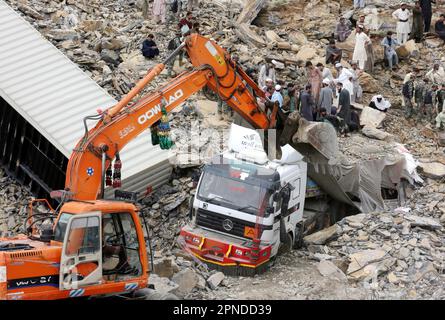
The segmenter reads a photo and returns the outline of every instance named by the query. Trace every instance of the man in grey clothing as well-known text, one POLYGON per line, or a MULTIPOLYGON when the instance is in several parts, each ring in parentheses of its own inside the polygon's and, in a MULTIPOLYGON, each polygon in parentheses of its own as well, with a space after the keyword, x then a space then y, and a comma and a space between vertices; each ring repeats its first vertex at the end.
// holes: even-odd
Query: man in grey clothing
POLYGON ((305 89, 301 95, 300 99, 301 107, 300 113, 302 117, 309 121, 314 121, 313 117, 314 109, 314 100, 311 94, 311 85, 309 84, 307 85, 306 85, 305 89))
POLYGON ((343 88, 343 84, 339 81, 337 84, 338 94, 339 92, 338 107, 339 107, 337 115, 342 118, 345 122, 348 126, 351 121, 350 97, 350 93, 347 89, 343 88))
POLYGON ((320 111, 322 107, 323 108, 325 109, 327 114, 331 114, 331 110, 333 102, 333 94, 332 90, 329 85, 330 85, 330 83, 329 79, 324 79, 322 85, 323 86, 320 92, 319 100, 318 103, 318 107, 320 111))

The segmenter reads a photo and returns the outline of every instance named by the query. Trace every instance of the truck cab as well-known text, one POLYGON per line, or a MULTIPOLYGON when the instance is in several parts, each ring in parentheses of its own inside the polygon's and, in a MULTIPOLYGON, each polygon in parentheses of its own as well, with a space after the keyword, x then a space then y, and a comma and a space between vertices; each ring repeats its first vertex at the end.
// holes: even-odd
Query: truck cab
POLYGON ((186 250, 213 267, 226 271, 230 269, 235 274, 255 273, 267 266, 271 259, 276 256, 281 246, 291 247, 297 243, 301 234, 301 226, 305 201, 307 173, 307 165, 300 154, 289 145, 283 146, 281 159, 269 160, 263 150, 259 136, 255 136, 254 130, 232 125, 229 143, 229 151, 214 158, 211 164, 204 167, 192 203, 190 224, 181 230, 180 241, 186 250), (249 136, 247 140, 242 139, 249 136))
POLYGON ((0 299, 55 299, 105 295, 119 292, 124 294, 146 286, 148 281, 148 265, 144 234, 139 220, 137 208, 133 204, 115 201, 96 200, 98 201, 70 201, 63 205, 52 229, 52 237, 45 239, 22 235, 14 238, 0 239, 0 299))

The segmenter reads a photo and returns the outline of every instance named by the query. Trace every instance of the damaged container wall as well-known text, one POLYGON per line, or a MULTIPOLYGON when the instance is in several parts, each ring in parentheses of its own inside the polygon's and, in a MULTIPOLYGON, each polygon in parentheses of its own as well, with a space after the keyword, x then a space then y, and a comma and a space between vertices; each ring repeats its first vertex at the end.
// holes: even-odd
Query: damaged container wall
POLYGON ((14 175, 19 182, 30 187, 31 192, 38 197, 46 197, 51 190, 56 189, 63 189, 65 180, 65 173, 68 160, 64 155, 45 138, 13 108, 9 106, 5 100, 0 97, 0 163, 10 175, 14 175))
MULTIPOLYGON (((3 165, 10 167, 9 173, 17 175, 25 169, 25 163, 36 162, 33 169, 28 172, 28 176, 33 176, 32 180, 41 186, 38 192, 41 196, 41 189, 47 192, 52 189, 63 187, 65 163, 70 156, 72 150, 84 133, 83 119, 85 116, 97 114, 97 109, 105 109, 117 103, 114 99, 75 64, 64 55, 16 12, 4 2, 0 0, 0 82, 0 96, 2 100, 3 116, 6 117, 9 145, 6 151, 6 138, 2 137, 0 148, 5 149, 2 158, 3 165), (23 147, 20 151, 10 147, 17 141, 20 146, 20 139, 34 143, 30 149, 23 147), (53 182, 46 171, 63 171, 63 178, 57 177, 53 182), (15 121, 9 122, 8 117, 21 120, 16 123, 16 128, 11 128, 15 121), (57 165, 52 169, 51 159, 57 159, 57 165), (18 114, 8 113, 6 109, 13 109, 18 114), (11 129, 18 140, 11 139, 11 129), (24 130, 26 134, 19 136, 24 130)), ((155 187, 165 182, 171 170, 168 160, 168 152, 162 150, 157 146, 151 146, 150 132, 144 132, 122 150, 121 157, 123 164, 122 175, 123 185, 140 192, 145 192, 147 186, 155 187), (134 180, 137 185, 131 185, 134 180)), ((93 126, 94 122, 89 122, 89 128, 93 126)))

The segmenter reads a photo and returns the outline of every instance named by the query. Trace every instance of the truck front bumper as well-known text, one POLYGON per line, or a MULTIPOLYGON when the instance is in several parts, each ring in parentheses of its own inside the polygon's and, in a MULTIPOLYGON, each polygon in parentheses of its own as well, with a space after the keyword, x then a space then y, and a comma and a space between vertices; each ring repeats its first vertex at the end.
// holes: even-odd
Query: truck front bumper
POLYGON ((188 225, 181 229, 178 241, 184 250, 208 265, 211 269, 215 269, 229 275, 252 276, 264 272, 267 268, 270 262, 272 245, 260 245, 258 249, 251 240, 243 240, 236 238, 227 236, 198 227, 192 227, 188 225))

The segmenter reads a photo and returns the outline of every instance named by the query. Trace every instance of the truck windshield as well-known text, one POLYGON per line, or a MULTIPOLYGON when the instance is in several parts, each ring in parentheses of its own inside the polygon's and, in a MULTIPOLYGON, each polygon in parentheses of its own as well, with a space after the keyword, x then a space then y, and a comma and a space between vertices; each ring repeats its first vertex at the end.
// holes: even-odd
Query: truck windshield
POLYGON ((200 200, 228 207, 237 210, 252 214, 257 214, 262 202, 265 198, 270 196, 271 191, 265 187, 245 182, 239 179, 234 179, 218 175, 212 172, 205 172, 202 178, 198 193, 198 197, 200 200))
POLYGON ((67 226, 67 224, 72 214, 68 213, 61 213, 60 217, 56 226, 54 234, 54 240, 59 242, 63 242, 67 226))

